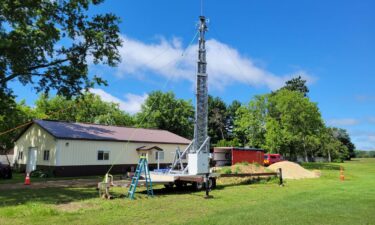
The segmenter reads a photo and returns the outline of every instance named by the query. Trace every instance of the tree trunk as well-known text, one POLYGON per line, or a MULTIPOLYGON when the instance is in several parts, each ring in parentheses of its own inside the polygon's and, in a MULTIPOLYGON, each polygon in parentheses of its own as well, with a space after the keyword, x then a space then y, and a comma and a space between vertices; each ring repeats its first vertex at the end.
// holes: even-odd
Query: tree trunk
POLYGON ((329 150, 328 153, 328 162, 331 162, 331 155, 329 150))
POLYGON ((222 136, 222 140, 226 139, 224 138, 224 134, 222 128, 220 128, 221 136, 222 136))
POLYGON ((11 167, 11 163, 9 159, 8 154, 5 154, 9 167, 10 165, 11 167))
POLYGON ((305 162, 309 162, 309 156, 307 154, 306 146, 305 137, 302 138, 303 144, 302 143, 303 148, 303 152, 305 153, 305 162))
POLYGON ((306 148, 305 143, 303 143, 303 148, 305 156, 305 162, 309 162, 308 155, 306 148))

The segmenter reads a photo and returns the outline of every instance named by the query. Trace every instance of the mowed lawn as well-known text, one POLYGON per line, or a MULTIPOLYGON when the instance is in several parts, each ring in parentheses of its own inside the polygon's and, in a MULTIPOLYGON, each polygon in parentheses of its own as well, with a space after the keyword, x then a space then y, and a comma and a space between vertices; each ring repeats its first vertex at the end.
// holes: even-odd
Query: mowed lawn
MULTIPOLYGON (((205 192, 173 192, 167 193, 159 186, 155 198, 148 198, 142 193, 137 193, 137 199, 132 201, 127 199, 119 198, 112 200, 101 200, 94 188, 72 188, 0 191, 0 224, 143 224, 289 224, 375 224, 375 159, 354 159, 356 160, 341 164, 345 169, 345 182, 340 182, 339 177, 339 171, 328 167, 329 170, 322 170, 322 177, 318 179, 288 180, 283 188, 272 182, 247 185, 220 186, 211 193, 215 198, 207 200, 203 198, 205 192)), ((125 193, 126 189, 116 189, 115 194, 125 193)))

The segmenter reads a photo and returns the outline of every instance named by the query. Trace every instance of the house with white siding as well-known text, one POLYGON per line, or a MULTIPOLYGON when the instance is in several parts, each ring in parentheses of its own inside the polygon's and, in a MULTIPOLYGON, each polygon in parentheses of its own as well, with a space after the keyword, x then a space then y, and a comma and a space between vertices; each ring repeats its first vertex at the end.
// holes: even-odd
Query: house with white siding
POLYGON ((111 174, 125 173, 134 170, 141 155, 146 155, 151 169, 159 167, 164 169, 173 162, 177 148, 183 150, 189 145, 190 140, 165 130, 123 127, 83 123, 47 120, 34 120, 19 136, 16 140, 14 148, 14 163, 22 169, 28 172, 38 169, 47 170, 51 172, 56 176, 71 176, 100 175, 105 174, 112 165, 111 174))

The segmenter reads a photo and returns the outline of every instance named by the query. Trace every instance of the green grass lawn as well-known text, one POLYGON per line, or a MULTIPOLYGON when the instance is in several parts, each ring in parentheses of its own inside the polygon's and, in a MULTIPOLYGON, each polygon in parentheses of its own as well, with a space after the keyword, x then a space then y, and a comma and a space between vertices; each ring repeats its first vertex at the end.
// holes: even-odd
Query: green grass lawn
MULTIPOLYGON (((375 159, 358 159, 342 164, 332 164, 325 167, 321 165, 322 171, 322 177, 318 179, 292 180, 287 181, 285 187, 280 187, 273 182, 260 184, 219 186, 216 190, 212 191, 213 199, 203 199, 204 192, 173 192, 167 193, 160 187, 155 191, 156 195, 154 198, 148 198, 142 193, 136 193, 137 199, 132 201, 127 199, 102 200, 98 198, 97 193, 94 189, 84 188, 72 188, 4 191, 0 192, 0 224, 142 224, 289 224, 375 224, 375 159), (342 165, 345 169, 345 182, 340 182, 339 177, 339 170, 335 169, 334 165, 342 165)), ((115 194, 125 193, 125 189, 115 189, 115 194)))

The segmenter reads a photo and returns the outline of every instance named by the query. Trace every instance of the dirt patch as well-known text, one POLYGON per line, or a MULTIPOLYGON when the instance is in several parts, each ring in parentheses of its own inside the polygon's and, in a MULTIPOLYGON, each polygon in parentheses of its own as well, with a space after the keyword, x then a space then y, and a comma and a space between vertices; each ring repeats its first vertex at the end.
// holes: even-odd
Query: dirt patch
POLYGON ((305 169, 298 164, 293 162, 287 161, 283 161, 271 165, 267 168, 276 172, 277 172, 280 167, 282 170, 283 178, 288 179, 294 179, 313 178, 317 178, 321 175, 319 171, 310 171, 305 169))

